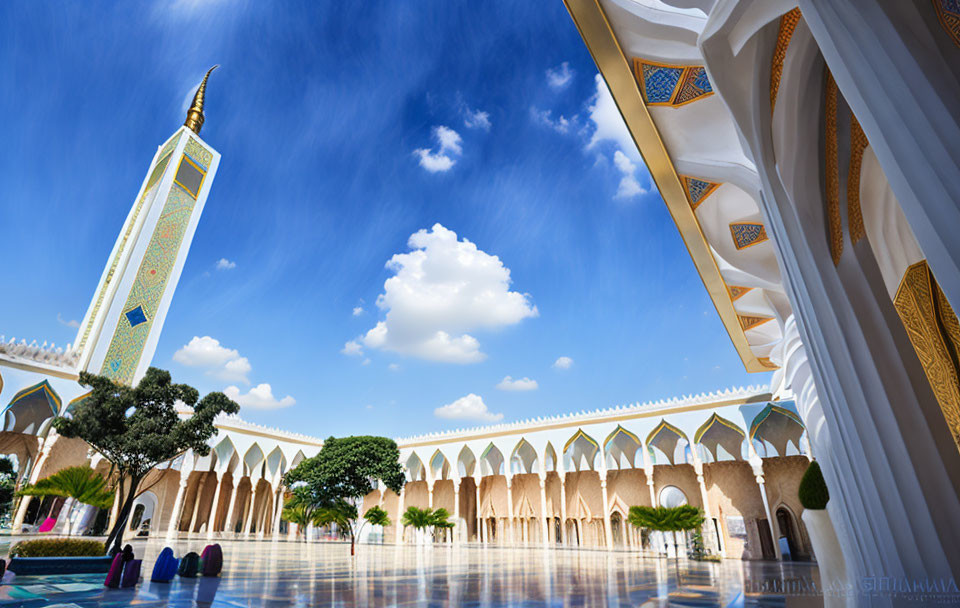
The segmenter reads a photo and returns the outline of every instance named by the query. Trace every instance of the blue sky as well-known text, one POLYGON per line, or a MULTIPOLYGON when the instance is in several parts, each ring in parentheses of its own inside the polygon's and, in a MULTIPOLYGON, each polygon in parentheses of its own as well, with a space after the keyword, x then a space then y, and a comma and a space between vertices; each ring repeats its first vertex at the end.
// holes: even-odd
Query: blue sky
POLYGON ((769 375, 745 373, 667 212, 639 159, 562 2, 283 3, 180 0, 172 3, 3 3, 0 7, 0 135, 8 152, 0 156, 5 297, 0 298, 0 334, 65 344, 73 340, 107 258, 155 150, 181 124, 192 91, 210 64, 223 65, 211 77, 203 137, 223 156, 153 362, 204 391, 236 387, 245 419, 320 436, 371 433, 395 436, 616 405, 769 380, 769 375))

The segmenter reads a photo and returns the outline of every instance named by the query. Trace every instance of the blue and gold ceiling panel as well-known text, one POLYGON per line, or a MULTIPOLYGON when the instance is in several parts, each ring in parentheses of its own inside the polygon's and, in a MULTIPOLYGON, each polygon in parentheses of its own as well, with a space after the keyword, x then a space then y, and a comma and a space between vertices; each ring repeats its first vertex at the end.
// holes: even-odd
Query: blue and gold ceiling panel
POLYGON ((713 94, 712 86, 703 66, 682 66, 672 65, 634 58, 634 73, 646 105, 658 105, 679 106, 713 94))
POLYGON ((741 222, 739 223, 731 223, 730 228, 733 241, 737 249, 740 250, 763 242, 769 240, 763 224, 752 222, 741 222))

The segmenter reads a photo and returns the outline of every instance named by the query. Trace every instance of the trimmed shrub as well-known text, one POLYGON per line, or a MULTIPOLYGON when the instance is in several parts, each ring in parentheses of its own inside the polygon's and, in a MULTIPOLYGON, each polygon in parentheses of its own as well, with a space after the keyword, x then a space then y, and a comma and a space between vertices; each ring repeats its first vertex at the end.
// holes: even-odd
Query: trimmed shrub
POLYGON ((809 509, 820 510, 825 509, 829 499, 829 494, 828 489, 821 472, 818 462, 812 461, 809 465, 800 482, 798 491, 799 499, 804 508, 809 509))
POLYGON ((79 539, 39 539, 22 541, 13 546, 10 552, 10 557, 100 557, 106 555, 105 546, 102 541, 79 539))

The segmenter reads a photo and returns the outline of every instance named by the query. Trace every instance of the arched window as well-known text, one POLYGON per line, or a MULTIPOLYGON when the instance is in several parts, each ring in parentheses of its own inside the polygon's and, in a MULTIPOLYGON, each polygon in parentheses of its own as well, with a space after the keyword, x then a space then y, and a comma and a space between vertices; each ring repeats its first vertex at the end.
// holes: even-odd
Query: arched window
POLYGON ((663 487, 659 495, 659 505, 670 508, 688 504, 687 498, 683 491, 677 487, 671 485, 663 487))

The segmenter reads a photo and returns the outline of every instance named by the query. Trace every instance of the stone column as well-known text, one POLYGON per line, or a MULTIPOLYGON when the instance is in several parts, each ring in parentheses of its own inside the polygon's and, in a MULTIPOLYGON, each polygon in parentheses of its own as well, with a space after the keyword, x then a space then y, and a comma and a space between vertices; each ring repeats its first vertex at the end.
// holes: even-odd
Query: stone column
POLYGON ((427 481, 428 497, 428 508, 433 509, 433 501, 434 481, 427 481))
POLYGON ((561 521, 561 544, 566 546, 568 543, 566 523, 567 519, 566 508, 565 485, 565 474, 562 469, 558 469, 560 484, 561 521))
MULTIPOLYGON (((28 483, 35 484, 39 477, 42 469, 48 459, 49 455, 58 436, 55 430, 51 429, 44 440, 40 452, 40 456, 37 460, 31 471, 28 483)), ((21 530, 28 507, 34 497, 28 496, 24 496, 20 501, 12 526, 12 530, 15 534, 21 530)), ((109 529, 112 529, 112 523, 109 529)))
POLYGON ((251 480, 252 485, 249 503, 249 509, 246 515, 246 519, 242 533, 244 537, 249 537, 250 533, 250 529, 253 524, 254 513, 256 505, 257 491, 258 481, 251 480))
POLYGON ((480 490, 482 478, 478 473, 474 478, 476 491, 476 516, 477 520, 476 541, 482 543, 486 541, 483 533, 483 520, 481 512, 481 492, 480 490))
POLYGON ((606 547, 610 550, 613 546, 609 507, 606 472, 605 468, 601 473, 600 483, 601 487, 603 514, 603 519, 606 547))
POLYGON ((699 457, 695 457, 694 464, 694 468, 697 478, 699 491, 705 517, 704 524, 701 532, 707 548, 714 549, 722 553, 723 549, 722 544, 717 545, 723 541, 718 539, 712 521, 712 511, 709 502, 703 472, 703 464, 699 457))
POLYGON ((508 510, 508 525, 506 526, 507 530, 506 541, 511 544, 515 544, 514 531, 514 521, 512 491, 512 474, 506 475, 506 479, 508 510))
POLYGON ((176 495, 166 536, 169 541, 178 535, 178 530, 183 508, 183 501, 188 483, 188 476, 181 475, 178 486, 178 491, 176 495))
POLYGON ((198 482, 194 505, 190 522, 190 525, 188 529, 188 534, 192 534, 194 532, 194 528, 197 522, 197 518, 202 496, 202 491, 205 484, 206 477, 206 473, 202 473, 199 477, 198 482))
MULTIPOLYGON (((273 520, 272 529, 272 537, 278 538, 283 506, 283 500, 284 494, 282 486, 277 489, 277 491, 275 515, 273 520)), ((381 503, 382 501, 382 493, 381 495, 381 503)))
POLYGON ((234 513, 239 487, 240 478, 233 482, 226 517, 224 524, 224 532, 229 534, 231 537, 235 534, 234 529, 234 513))
POLYGON ((762 469, 762 465, 758 466, 753 463, 751 463, 757 485, 759 489, 767 518, 768 526, 770 530, 775 557, 779 561, 782 557, 779 546, 779 536, 776 531, 765 488, 764 479, 762 469))
POLYGON ((460 506, 459 495, 460 479, 458 478, 453 480, 454 496, 454 512, 455 526, 453 536, 454 534, 454 543, 459 544, 461 535, 460 506))
POLYGON ((214 477, 216 485, 213 500, 210 509, 208 517, 207 538, 210 539, 214 538, 218 506, 222 485, 222 476, 219 472, 214 472, 214 477))
POLYGON ((396 519, 395 544, 400 545, 403 541, 403 527, 402 520, 404 509, 404 504, 405 488, 401 488, 398 500, 398 511, 396 519))
POLYGON ((542 473, 539 477, 540 497, 541 514, 540 521, 541 519, 542 537, 544 546, 549 546, 548 521, 548 517, 546 505, 546 492, 545 490, 546 474, 542 473))
MULTIPOLYGON (((265 503, 262 511, 258 514, 254 525, 256 534, 258 538, 262 538, 269 524, 269 518, 272 513, 268 508, 272 501, 269 498, 264 501, 265 503)), ((273 499, 274 493, 272 489, 272 485, 268 485, 265 496, 273 499)))

